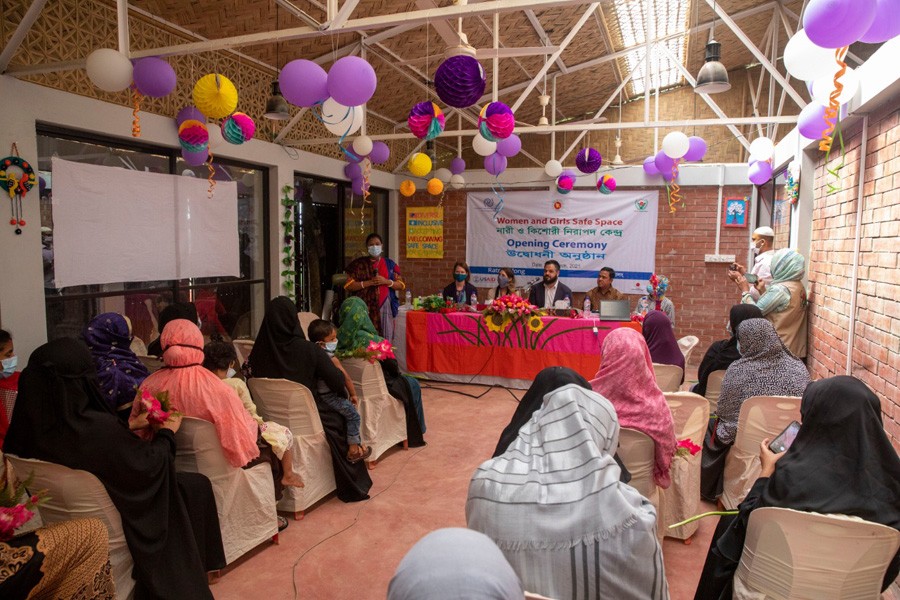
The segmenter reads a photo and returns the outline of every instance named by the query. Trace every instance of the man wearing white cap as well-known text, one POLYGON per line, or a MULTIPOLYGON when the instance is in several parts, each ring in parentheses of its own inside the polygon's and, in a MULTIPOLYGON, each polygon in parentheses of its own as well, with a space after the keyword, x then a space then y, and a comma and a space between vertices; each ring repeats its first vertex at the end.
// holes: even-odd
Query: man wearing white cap
MULTIPOLYGON (((755 262, 749 273, 757 278, 749 292, 754 301, 758 299, 765 290, 765 286, 772 281, 770 266, 774 251, 773 245, 775 234, 771 227, 764 226, 758 228, 752 233, 750 251, 756 255, 755 262)), ((733 280, 737 278, 738 274, 746 276, 746 269, 743 265, 735 263, 736 269, 729 271, 729 275, 733 280)))

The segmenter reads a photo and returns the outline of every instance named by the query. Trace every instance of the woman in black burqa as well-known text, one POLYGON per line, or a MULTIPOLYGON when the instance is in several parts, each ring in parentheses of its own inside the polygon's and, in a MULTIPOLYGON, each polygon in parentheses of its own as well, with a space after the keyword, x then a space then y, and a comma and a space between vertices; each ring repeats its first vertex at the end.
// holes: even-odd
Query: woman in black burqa
POLYGON ((97 385, 94 363, 86 346, 73 338, 62 338, 45 344, 34 351, 20 379, 18 402, 3 448, 4 452, 24 458, 38 459, 93 473, 101 482, 121 516, 124 534, 134 561, 135 599, 212 599, 205 571, 225 566, 217 515, 209 480, 198 474, 175 474, 175 433, 164 424, 153 441, 144 441, 131 432, 105 401, 97 385), (197 496, 207 496, 206 506, 189 511, 179 490, 181 484, 185 485, 194 506, 197 496), (218 547, 206 545, 210 535, 217 539, 218 547), (206 555, 206 566, 198 543, 198 534, 206 555), (191 520, 202 520, 197 529, 191 520))
POLYGON ((248 360, 251 376, 258 377, 287 379, 301 384, 308 388, 313 394, 331 452, 338 498, 346 503, 367 499, 372 482, 364 462, 350 464, 347 459, 349 447, 347 442, 346 423, 342 416, 327 405, 318 401, 316 392, 318 380, 323 380, 334 392, 343 394, 345 386, 343 373, 334 365, 326 352, 315 344, 307 340, 300 327, 296 307, 291 299, 280 295, 269 302, 258 334, 248 360))
MULTIPOLYGON (((827 514, 843 514, 900 529, 900 459, 883 430, 880 400, 864 383, 850 376, 838 376, 811 383, 804 392, 801 404, 802 425, 792 446, 781 456, 769 454, 763 462, 763 475, 766 475, 767 462, 777 460, 770 476, 757 479, 735 517, 722 517, 715 532, 694 600, 712 600, 732 598, 732 581, 742 553, 750 514, 755 508, 776 507, 827 514)), ((900 572, 900 551, 888 568, 881 588, 885 590, 900 572)))

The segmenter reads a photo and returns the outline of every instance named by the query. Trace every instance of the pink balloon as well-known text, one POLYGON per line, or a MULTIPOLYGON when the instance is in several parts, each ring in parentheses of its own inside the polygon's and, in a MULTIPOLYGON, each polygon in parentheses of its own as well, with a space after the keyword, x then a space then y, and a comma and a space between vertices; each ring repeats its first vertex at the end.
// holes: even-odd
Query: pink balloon
POLYGON ((191 166, 199 166, 205 164, 209 156, 208 147, 198 152, 192 152, 182 149, 182 156, 186 163, 191 166))
POLYGON ((511 134, 511 135, 497 142, 497 146, 496 153, 506 157, 512 157, 516 155, 520 152, 522 145, 520 137, 515 134, 511 134))
POLYGON ((763 185, 771 179, 773 170, 771 163, 764 161, 755 161, 750 166, 748 172, 748 177, 750 181, 756 185, 763 185))
POLYGON ((683 158, 686 161, 699 161, 703 159, 707 151, 707 145, 704 139, 698 136, 691 136, 689 139, 689 147, 688 151, 683 158))
POLYGON ((666 173, 671 174, 675 161, 660 150, 655 156, 654 163, 658 171, 665 177, 666 173))
POLYGON ((660 174, 659 170, 655 164, 655 156, 649 156, 644 160, 643 165, 644 172, 648 175, 652 176, 660 174))
POLYGON ((803 27, 810 40, 815 44, 823 48, 840 48, 856 42, 867 32, 874 22, 876 14, 876 0, 810 0, 806 7, 803 18, 803 27))
POLYGON ((372 150, 368 156, 369 160, 374 164, 381 164, 386 162, 390 157, 390 150, 388 146, 385 142, 379 140, 373 142, 372 150))
POLYGON ((297 59, 286 64, 279 75, 279 84, 282 95, 291 104, 302 107, 310 107, 325 100, 329 97, 327 85, 327 74, 323 68, 314 62, 304 59, 297 59))
POLYGON ((875 0, 875 18, 872 25, 858 40, 865 43, 879 43, 887 41, 900 34, 900 11, 895 0, 875 0))
POLYGON ((134 85, 142 95, 153 97, 165 97, 175 89, 177 81, 175 71, 166 61, 156 57, 139 58, 134 62, 133 73, 134 85))
POLYGON ((373 67, 364 59, 354 56, 346 56, 337 60, 332 66, 327 75, 327 86, 328 94, 339 104, 349 107, 365 104, 373 95, 377 85, 377 78, 373 67))
POLYGON ((807 138, 815 140, 821 136, 827 125, 824 118, 825 114, 825 107, 816 102, 812 102, 803 108, 798 118, 798 129, 801 134, 807 138))
POLYGON ((498 176, 506 169, 508 162, 507 157, 496 152, 484 158, 484 167, 487 172, 494 176, 498 176))

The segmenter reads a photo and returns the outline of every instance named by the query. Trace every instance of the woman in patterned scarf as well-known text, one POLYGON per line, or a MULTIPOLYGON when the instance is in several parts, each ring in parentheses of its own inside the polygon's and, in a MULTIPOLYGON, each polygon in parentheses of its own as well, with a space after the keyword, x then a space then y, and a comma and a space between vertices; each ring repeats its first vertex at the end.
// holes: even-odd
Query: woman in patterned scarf
POLYGON ((362 299, 367 307, 369 317, 377 334, 393 342, 394 330, 394 320, 400 307, 396 291, 406 290, 406 286, 400 274, 399 266, 392 260, 382 255, 383 247, 381 236, 372 232, 366 239, 368 256, 355 259, 345 269, 348 279, 344 286, 345 291, 362 299))
POLYGON ((103 313, 94 318, 86 327, 82 335, 90 351, 97 369, 97 380, 104 398, 123 421, 127 422, 138 387, 149 374, 147 369, 130 349, 131 336, 125 317, 117 313, 103 313))

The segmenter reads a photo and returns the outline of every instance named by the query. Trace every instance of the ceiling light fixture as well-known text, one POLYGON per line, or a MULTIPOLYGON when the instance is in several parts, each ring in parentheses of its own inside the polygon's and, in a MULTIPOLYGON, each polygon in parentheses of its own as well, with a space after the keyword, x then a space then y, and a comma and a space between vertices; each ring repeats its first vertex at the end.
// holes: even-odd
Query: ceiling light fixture
MULTIPOLYGON (((715 22, 715 17, 711 25, 710 38, 705 49, 705 62, 699 71, 694 89, 695 93, 713 94, 727 91, 731 89, 727 70, 723 64, 719 61, 721 45, 715 40, 714 34, 715 22)), ((715 1, 712 9, 716 13, 715 1)))
POLYGON ((291 118, 289 105, 281 93, 278 80, 272 81, 272 92, 266 103, 265 118, 272 120, 287 120, 291 118))

